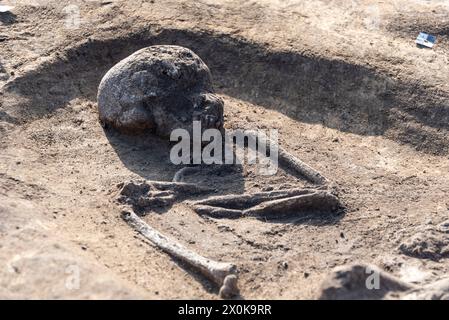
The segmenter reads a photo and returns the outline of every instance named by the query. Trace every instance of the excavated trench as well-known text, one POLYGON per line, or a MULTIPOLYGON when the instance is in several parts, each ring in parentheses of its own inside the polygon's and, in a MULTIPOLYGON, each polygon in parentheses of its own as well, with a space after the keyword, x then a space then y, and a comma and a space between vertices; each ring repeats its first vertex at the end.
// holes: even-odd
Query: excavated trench
MULTIPOLYGON (((249 115, 264 121, 264 112, 274 119, 281 113, 287 116, 290 134, 316 125, 352 141, 341 146, 317 137, 318 148, 313 141, 304 141, 305 148, 284 136, 282 142, 318 165, 341 187, 339 196, 347 207, 348 222, 342 216, 294 219, 290 221, 206 221, 177 205, 160 215, 150 215, 147 219, 162 232, 172 236, 190 248, 220 261, 238 261, 241 273, 242 293, 243 297, 312 297, 294 290, 310 283, 309 273, 316 284, 333 266, 349 262, 347 252, 365 259, 384 252, 392 252, 397 244, 397 227, 422 216, 421 208, 429 209, 441 199, 445 191, 437 177, 422 177, 398 164, 403 159, 429 154, 445 155, 449 150, 449 110, 446 93, 424 87, 419 83, 406 83, 367 67, 298 52, 280 51, 225 34, 149 28, 122 37, 109 39, 93 38, 53 52, 45 62, 7 82, 3 90, 0 120, 19 130, 23 127, 22 138, 35 153, 23 163, 36 174, 31 178, 45 182, 38 198, 32 186, 25 190, 50 211, 63 213, 63 217, 54 216, 64 235, 74 242, 85 243, 98 261, 118 274, 150 292, 158 289, 164 297, 191 297, 206 289, 206 293, 197 295, 204 298, 216 293, 209 284, 188 269, 191 279, 173 269, 172 262, 164 260, 159 252, 150 251, 133 237, 111 204, 117 184, 132 176, 156 180, 170 180, 177 169, 167 163, 168 146, 158 138, 148 137, 141 139, 104 133, 97 123, 96 100, 98 84, 105 73, 116 63, 140 48, 158 44, 175 44, 190 48, 202 58, 211 70, 217 92, 225 97, 225 107, 233 111, 230 115, 245 121, 249 115), (402 155, 394 154, 396 141, 419 150, 402 155), (307 270, 303 275, 285 273, 289 270, 307 270), (422 190, 422 181, 428 182, 429 192, 422 190), (375 151, 369 144, 377 143, 383 147, 375 151), (370 230, 366 226, 366 216, 370 216, 370 230), (189 286, 179 285, 180 280, 189 282, 189 286), (411 203, 406 216, 402 210, 411 203), (202 286, 195 287, 198 279, 202 286), (120 160, 114 158, 114 150, 120 160), (292 265, 285 264, 287 258, 292 265)), ((222 193, 243 193, 249 188, 260 189, 265 183, 247 171, 219 172, 216 180, 202 177, 220 186, 222 193)), ((268 185, 281 185, 287 176, 282 172, 279 177, 270 178, 268 185)), ((27 170, 16 166, 10 174, 25 174, 27 170)), ((408 229, 404 233, 409 236, 412 232, 408 229)))
POLYGON ((98 84, 102 77, 111 66, 140 48, 157 44, 175 44, 190 48, 202 58, 212 71, 217 91, 262 107, 279 111, 299 122, 318 124, 341 131, 367 136, 384 135, 388 138, 412 145, 419 150, 436 154, 446 154, 448 150, 449 108, 445 94, 423 87, 418 83, 403 83, 366 67, 337 60, 331 60, 293 52, 271 50, 261 45, 227 35, 166 29, 162 30, 146 29, 123 37, 103 40, 89 39, 54 55, 52 60, 6 84, 5 91, 26 98, 20 105, 10 106, 6 103, 1 115, 3 121, 15 123, 44 116, 65 105, 75 98, 84 98, 95 102, 98 84))

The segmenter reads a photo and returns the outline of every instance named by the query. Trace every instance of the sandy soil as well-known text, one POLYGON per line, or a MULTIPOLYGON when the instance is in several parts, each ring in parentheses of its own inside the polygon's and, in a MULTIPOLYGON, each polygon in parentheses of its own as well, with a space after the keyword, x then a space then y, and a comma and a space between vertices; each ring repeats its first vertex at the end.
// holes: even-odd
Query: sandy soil
MULTIPOLYGON (((409 281, 427 283, 448 273, 448 259, 436 261, 407 257, 398 251, 398 246, 423 226, 441 223, 449 217, 449 99, 449 6, 446 1, 395 0, 391 1, 358 0, 286 1, 275 0, 241 1, 228 0, 174 1, 45 1, 10 1, 16 8, 0 17, 0 296, 30 298, 208 298, 217 299, 217 289, 194 272, 147 243, 123 222, 114 201, 118 183, 136 178, 170 180, 177 168, 169 163, 169 145, 154 137, 129 137, 104 131, 97 120, 96 97, 98 83, 110 67, 139 48, 154 44, 176 44, 192 48, 212 70, 217 92, 224 98, 227 128, 278 128, 282 146, 322 172, 337 186, 339 197, 346 206, 345 213, 329 217, 298 217, 280 221, 203 219, 181 204, 164 213, 146 216, 146 222, 207 257, 238 263, 241 298, 302 299, 318 297, 322 279, 336 266, 354 262, 373 263, 409 281), (421 30, 438 35, 438 42, 433 50, 418 48, 413 41, 421 30), (81 22, 78 27, 67 22, 68 4, 79 7, 81 22), (71 286, 74 274, 79 274, 79 286, 71 286)), ((260 177, 247 167, 231 176, 192 177, 193 181, 210 180, 224 193, 237 193, 296 183, 285 171, 271 177, 260 177)))

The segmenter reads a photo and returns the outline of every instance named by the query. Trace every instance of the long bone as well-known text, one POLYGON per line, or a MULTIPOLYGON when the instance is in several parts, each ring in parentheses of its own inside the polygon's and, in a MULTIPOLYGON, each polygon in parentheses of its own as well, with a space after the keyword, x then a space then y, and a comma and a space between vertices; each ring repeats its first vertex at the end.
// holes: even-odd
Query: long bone
POLYGON ((194 210, 201 215, 207 215, 216 218, 238 218, 243 216, 266 217, 274 213, 305 212, 308 210, 316 210, 325 212, 334 211, 341 205, 337 197, 326 191, 310 189, 290 189, 267 192, 262 192, 253 194, 220 196, 210 197, 204 200, 190 202, 194 210))
POLYGON ((138 232, 145 238, 162 250, 172 256, 180 260, 201 272, 206 277, 214 283, 220 288, 220 294, 225 298, 238 294, 238 289, 236 283, 237 279, 236 275, 237 271, 237 266, 231 263, 219 262, 204 257, 185 247, 174 240, 167 237, 147 224, 138 216, 134 212, 126 210, 122 212, 122 217, 132 228, 138 232))
MULTIPOLYGON (((327 183, 327 180, 321 173, 281 147, 280 145, 269 138, 262 132, 251 130, 244 132, 249 139, 253 139, 253 142, 261 143, 266 145, 268 149, 272 149, 271 145, 274 144, 275 145, 274 149, 278 151, 278 158, 279 164, 283 167, 289 168, 299 175, 316 184, 322 185, 327 183)), ((251 146, 255 145, 254 143, 250 143, 247 145, 251 146)))

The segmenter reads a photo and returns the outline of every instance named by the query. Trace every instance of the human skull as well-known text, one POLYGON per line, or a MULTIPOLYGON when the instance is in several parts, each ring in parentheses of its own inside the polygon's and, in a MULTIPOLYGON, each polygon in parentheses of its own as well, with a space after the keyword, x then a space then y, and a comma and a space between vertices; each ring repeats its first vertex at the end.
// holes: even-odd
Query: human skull
POLYGON ((163 137, 169 137, 173 130, 181 128, 191 132, 193 121, 201 121, 202 130, 213 128, 223 130, 223 100, 213 93, 213 89, 210 71, 206 64, 192 51, 184 47, 167 45, 158 45, 141 49, 118 63, 108 71, 101 81, 98 92, 98 107, 100 120, 104 125, 113 127, 122 132, 134 134, 149 131, 163 137))

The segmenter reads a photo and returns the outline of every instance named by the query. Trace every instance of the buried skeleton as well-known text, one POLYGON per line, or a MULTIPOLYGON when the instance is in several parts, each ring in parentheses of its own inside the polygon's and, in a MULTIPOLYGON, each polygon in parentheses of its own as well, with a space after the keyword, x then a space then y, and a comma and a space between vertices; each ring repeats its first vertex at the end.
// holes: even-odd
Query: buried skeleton
MULTIPOLYGON (((239 297, 238 278, 238 266, 234 263, 212 260, 190 249, 171 237, 165 235, 145 222, 144 215, 160 210, 167 210, 176 203, 181 203, 205 219, 224 219, 253 218, 265 220, 283 215, 305 215, 313 212, 331 214, 338 212, 343 207, 328 180, 316 170, 279 146, 277 130, 270 130, 270 138, 261 130, 230 131, 223 136, 224 128, 223 101, 213 93, 209 69, 196 54, 186 48, 175 46, 152 46, 138 51, 120 62, 107 73, 99 85, 98 102, 100 121, 105 129, 114 128, 127 134, 154 134, 165 139, 178 142, 170 151, 170 162, 187 165, 176 172, 171 182, 166 181, 134 180, 118 184, 119 190, 116 198, 117 204, 121 207, 122 217, 135 231, 163 251, 192 267, 213 283, 222 298, 239 297), (185 174, 201 172, 205 168, 200 164, 241 164, 246 151, 248 164, 259 164, 258 173, 262 175, 275 175, 279 166, 290 171, 295 180, 306 180, 317 187, 304 187, 299 182, 290 188, 279 188, 253 193, 216 195, 216 188, 210 188, 200 183, 184 183, 185 174)), ((208 310, 199 309, 202 313, 208 310)))

